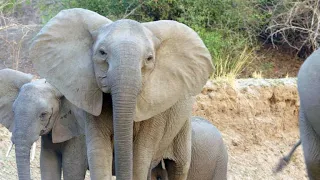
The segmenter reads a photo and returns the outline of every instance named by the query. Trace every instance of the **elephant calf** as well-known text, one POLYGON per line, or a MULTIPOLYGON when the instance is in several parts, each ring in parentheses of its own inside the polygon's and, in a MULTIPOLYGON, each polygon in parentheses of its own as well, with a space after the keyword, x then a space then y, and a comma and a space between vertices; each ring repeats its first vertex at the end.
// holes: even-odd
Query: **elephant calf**
POLYGON ((38 140, 39 136, 42 136, 42 141, 40 161, 41 175, 42 180, 48 179, 53 180, 61 179, 61 169, 63 169, 63 177, 67 180, 77 180, 84 179, 86 171, 88 167, 88 162, 86 154, 86 144, 84 134, 81 127, 76 120, 75 115, 71 110, 72 106, 61 94, 58 90, 48 83, 43 79, 32 81, 32 76, 21 72, 9 69, 1 69, 0 74, 0 123, 5 126, 8 130, 12 132, 12 142, 15 146, 16 160, 19 179, 30 180, 30 149, 32 144, 38 140), (75 131, 66 131, 71 128, 75 131))
MULTIPOLYGON (((192 117, 192 155, 190 168, 188 174, 188 180, 213 180, 227 180, 227 172, 228 154, 221 135, 218 129, 213 125, 206 120, 200 117, 192 117)), ((168 180, 168 172, 170 175, 170 160, 164 160, 164 165, 163 162, 153 169, 151 175, 151 180, 168 180)))

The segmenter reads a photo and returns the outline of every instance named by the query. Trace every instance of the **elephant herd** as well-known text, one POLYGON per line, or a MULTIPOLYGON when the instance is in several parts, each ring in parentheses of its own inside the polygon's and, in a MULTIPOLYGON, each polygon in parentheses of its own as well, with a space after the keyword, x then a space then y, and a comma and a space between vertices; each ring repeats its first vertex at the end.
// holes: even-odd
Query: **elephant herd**
MULTIPOLYGON (((20 180, 30 180, 30 151, 32 145, 41 137, 41 150, 40 161, 41 179, 60 180, 62 175, 65 180, 83 180, 88 169, 91 179, 110 179, 115 175, 117 180, 158 180, 162 179, 185 180, 222 180, 227 179, 228 154, 219 130, 205 119, 192 116, 192 109, 195 96, 199 94, 214 70, 210 53, 196 32, 184 24, 174 21, 164 20, 142 23, 132 20, 124 19, 113 22, 105 17, 86 9, 76 8, 61 11, 46 24, 33 39, 29 51, 29 55, 37 72, 43 79, 35 79, 32 75, 10 69, 0 70, 0 123, 12 132, 11 140, 15 147, 18 176, 20 180)), ((300 130, 305 159, 310 179, 320 179, 320 121, 316 119, 320 116, 320 87, 320 49, 311 55, 302 66, 298 76, 298 89, 301 103, 300 112, 300 130)))

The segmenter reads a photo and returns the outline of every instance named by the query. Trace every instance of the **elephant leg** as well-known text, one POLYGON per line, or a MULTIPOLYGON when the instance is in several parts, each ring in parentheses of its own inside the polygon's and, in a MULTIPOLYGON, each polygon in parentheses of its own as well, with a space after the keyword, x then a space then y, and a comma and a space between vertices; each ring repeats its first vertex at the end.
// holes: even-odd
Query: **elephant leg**
POLYGON ((41 146, 40 163, 41 179, 44 180, 61 180, 61 156, 54 150, 53 146, 54 146, 50 139, 46 136, 42 136, 41 138, 42 144, 41 146))
POLYGON ((225 146, 222 142, 222 144, 220 144, 220 150, 217 161, 215 170, 214 171, 214 175, 213 179, 222 180, 227 180, 227 174, 228 158, 228 154, 225 146))
POLYGON ((187 120, 184 126, 181 130, 178 135, 174 140, 173 145, 174 152, 175 158, 174 156, 174 161, 169 161, 168 164, 168 176, 170 180, 186 180, 188 175, 189 170, 191 161, 191 122, 187 120))
POLYGON ((85 136, 80 136, 71 139, 65 143, 65 145, 62 151, 62 162, 63 176, 64 180, 82 180, 85 178, 87 167, 88 169, 88 162, 86 152, 85 136))
POLYGON ((112 166, 113 152, 112 135, 110 129, 112 126, 107 126, 106 122, 103 118, 95 117, 88 115, 86 122, 86 128, 85 126, 86 136, 87 152, 88 160, 90 171, 90 176, 92 180, 112 180, 112 166))
POLYGON ((153 150, 148 148, 145 148, 141 146, 140 147, 134 146, 134 151, 133 161, 134 159, 133 174, 134 180, 143 179, 147 180, 148 179, 149 169, 151 165, 153 153, 153 150))
POLYGON ((303 148, 304 156, 308 174, 310 180, 315 180, 320 179, 320 141, 319 137, 314 130, 306 118, 306 117, 303 112, 302 108, 300 108, 300 115, 299 122, 300 132, 300 136, 303 148))
POLYGON ((139 132, 135 135, 134 139, 133 150, 133 174, 134 180, 145 180, 149 179, 150 170, 153 157, 156 151, 157 146, 158 146, 163 134, 164 130, 164 125, 163 123, 158 121, 159 120, 154 118, 141 122, 139 122, 139 132))

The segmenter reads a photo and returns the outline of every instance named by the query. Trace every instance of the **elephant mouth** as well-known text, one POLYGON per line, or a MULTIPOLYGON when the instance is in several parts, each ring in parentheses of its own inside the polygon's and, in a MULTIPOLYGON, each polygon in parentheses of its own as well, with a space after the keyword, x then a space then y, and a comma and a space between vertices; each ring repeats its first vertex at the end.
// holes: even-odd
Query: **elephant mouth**
POLYGON ((100 78, 100 79, 98 83, 98 85, 102 92, 107 93, 111 93, 111 89, 108 81, 107 75, 103 76, 98 77, 100 78))
POLYGON ((101 89, 104 93, 106 93, 110 94, 111 92, 111 87, 110 89, 108 85, 103 85, 102 84, 101 89))

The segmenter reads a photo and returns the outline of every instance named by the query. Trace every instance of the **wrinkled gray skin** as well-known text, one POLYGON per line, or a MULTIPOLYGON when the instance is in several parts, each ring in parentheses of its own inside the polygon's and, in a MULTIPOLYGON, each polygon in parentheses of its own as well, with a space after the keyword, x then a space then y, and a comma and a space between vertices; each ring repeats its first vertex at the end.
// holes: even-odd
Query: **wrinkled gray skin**
POLYGON ((304 157, 309 178, 313 180, 320 179, 320 115, 320 94, 319 96, 320 88, 320 48, 311 54, 305 61, 302 65, 299 71, 298 76, 298 91, 300 99, 299 123, 301 144, 302 143, 304 157))
POLYGON ((15 146, 16 161, 19 179, 30 179, 30 149, 33 143, 41 136, 42 143, 40 161, 41 179, 61 180, 61 167, 63 170, 63 177, 70 180, 77 179, 84 179, 88 165, 86 153, 86 146, 84 134, 80 136, 81 127, 77 122, 74 115, 65 99, 60 92, 43 79, 32 81, 32 76, 21 72, 9 69, 2 69, 0 72, 0 122, 12 132, 12 142, 15 146), (63 134, 67 131, 63 128, 72 128, 78 130, 71 133, 69 139, 63 134), (63 123, 67 126, 62 126, 63 123))
POLYGON ((88 168, 88 162, 86 153, 86 149, 85 136, 81 135, 73 138, 65 142, 59 143, 52 143, 51 132, 47 135, 43 135, 41 141, 40 167, 41 173, 41 180, 61 180, 61 171, 63 171, 63 180, 81 180, 85 179, 86 171, 88 168))
POLYGON ((54 86, 73 104, 87 112, 86 133, 87 150, 91 179, 111 179, 112 171, 112 154, 114 145, 115 165, 117 180, 142 180, 147 179, 150 167, 155 162, 165 158, 171 158, 172 149, 185 149, 179 158, 174 159, 176 172, 174 179, 185 179, 188 171, 191 157, 191 147, 190 138, 191 134, 190 119, 194 96, 201 92, 202 88, 212 73, 213 69, 210 53, 196 32, 185 25, 174 21, 161 21, 142 23, 132 20, 124 19, 113 22, 106 18, 94 12, 84 9, 76 8, 61 11, 44 26, 34 39, 30 51, 34 66, 38 73, 54 86))
MULTIPOLYGON (((190 169, 188 173, 188 180, 227 180, 227 174, 228 154, 221 135, 219 131, 215 126, 210 123, 205 119, 200 117, 192 117, 192 123, 191 121, 192 131, 192 153, 190 169)), ((166 169, 163 169, 161 163, 155 168, 152 171, 152 175, 151 180, 169 180, 172 169, 171 170, 170 160, 164 160, 166 169)))

